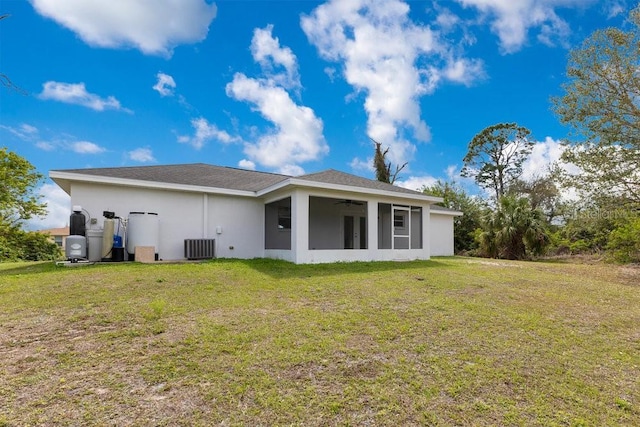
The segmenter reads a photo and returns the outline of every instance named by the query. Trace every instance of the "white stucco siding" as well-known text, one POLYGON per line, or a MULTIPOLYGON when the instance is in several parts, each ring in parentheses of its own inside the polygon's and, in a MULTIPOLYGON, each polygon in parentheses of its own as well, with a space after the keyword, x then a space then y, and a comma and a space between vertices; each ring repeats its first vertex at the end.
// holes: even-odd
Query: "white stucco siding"
POLYGON ((217 257, 224 258, 238 258, 247 259, 259 257, 264 257, 264 204, 262 200, 241 197, 209 195, 208 220, 209 238, 216 238, 217 257))
POLYGON ((426 260, 433 256, 452 255, 454 251, 453 230, 453 214, 435 212, 430 209, 429 202, 409 198, 361 194, 342 190, 295 188, 262 198, 245 192, 231 195, 208 192, 204 189, 167 189, 130 186, 124 184, 71 181, 68 188, 72 205, 81 205, 96 222, 87 226, 94 229, 101 228, 104 220, 102 211, 111 211, 126 220, 130 212, 157 212, 159 222, 158 255, 161 260, 184 259, 184 239, 216 238, 216 256, 222 258, 239 258, 272 257, 285 259, 298 263, 309 263, 343 261, 408 260, 421 259, 426 260), (291 196, 291 211, 290 250, 278 246, 265 249, 265 205, 291 196), (408 206, 421 207, 411 214, 411 249, 391 249, 392 205, 403 206, 408 214, 408 206), (367 249, 344 250, 344 216, 367 217, 367 249), (365 203, 351 206, 335 202, 343 199, 360 201, 365 203), (381 229, 379 223, 387 225, 381 229))
POLYGON ((431 211, 430 220, 430 244, 431 256, 449 256, 454 255, 454 231, 453 216, 449 215, 441 214, 431 211))
POLYGON ((144 188, 127 187, 98 184, 73 183, 71 187, 71 204, 82 206, 98 223, 89 225, 90 228, 101 228, 103 221, 102 211, 113 211, 116 215, 126 219, 130 212, 154 212, 158 214, 160 226, 158 255, 160 259, 171 260, 184 258, 184 239, 216 238, 216 257, 250 258, 263 256, 263 231, 264 209, 262 202, 254 199, 204 194, 195 192, 167 191, 144 188), (223 233, 217 234, 218 226, 223 233))
POLYGON ((191 193, 106 185, 97 184, 73 183, 71 187, 71 199, 72 205, 81 205, 92 217, 97 219, 97 223, 89 225, 90 228, 101 228, 103 223, 103 211, 113 211, 115 215, 127 220, 129 212, 153 212, 158 214, 159 224, 159 247, 157 251, 159 259, 180 259, 184 257, 184 238, 200 238, 202 234, 203 213, 202 204, 202 195, 195 193, 191 193))

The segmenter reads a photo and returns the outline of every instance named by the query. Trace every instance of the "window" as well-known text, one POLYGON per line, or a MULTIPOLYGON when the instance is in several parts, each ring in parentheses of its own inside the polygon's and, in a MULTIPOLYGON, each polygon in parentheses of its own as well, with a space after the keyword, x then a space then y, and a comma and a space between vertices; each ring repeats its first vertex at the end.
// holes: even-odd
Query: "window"
POLYGON ((394 227, 397 228, 404 228, 405 226, 405 215, 394 215, 394 227))
POLYGON ((291 208, 284 206, 278 206, 278 229, 283 230, 291 230, 291 208))
POLYGON ((63 236, 54 236, 54 240, 57 245, 61 247, 62 247, 63 243, 63 236))

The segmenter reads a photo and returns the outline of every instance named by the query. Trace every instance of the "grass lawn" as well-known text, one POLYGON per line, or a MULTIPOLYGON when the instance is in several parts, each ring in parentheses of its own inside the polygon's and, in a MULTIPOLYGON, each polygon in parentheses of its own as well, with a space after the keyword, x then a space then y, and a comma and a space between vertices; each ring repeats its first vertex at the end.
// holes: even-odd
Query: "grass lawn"
POLYGON ((51 264, 0 264, 0 426, 47 425, 302 425, 306 426, 345 425, 460 425, 585 426, 640 425, 640 269, 600 264, 528 263, 459 258, 438 258, 430 262, 364 263, 300 266, 272 260, 224 260, 195 264, 109 264, 72 268, 56 267, 51 264))

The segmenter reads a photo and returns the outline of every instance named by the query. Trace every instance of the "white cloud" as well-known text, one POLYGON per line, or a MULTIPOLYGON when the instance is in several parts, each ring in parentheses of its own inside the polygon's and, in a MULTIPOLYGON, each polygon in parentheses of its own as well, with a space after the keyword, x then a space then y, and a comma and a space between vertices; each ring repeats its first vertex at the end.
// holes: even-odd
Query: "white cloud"
POLYGON ((479 78, 485 76, 484 65, 482 61, 475 59, 459 58, 457 59, 451 59, 446 65, 443 71, 443 75, 447 80, 469 86, 475 82, 479 78))
POLYGON ((98 154, 102 153, 106 151, 106 149, 92 142, 86 141, 80 141, 69 144, 69 149, 74 152, 80 154, 98 154))
POLYGON ((293 176, 299 176, 304 174, 305 172, 303 168, 297 165, 285 165, 279 169, 279 173, 286 175, 293 176))
POLYGON ((188 144, 197 150, 201 149, 209 140, 216 140, 226 144, 234 142, 239 142, 240 138, 232 136, 225 131, 220 129, 215 125, 209 123, 205 118, 201 117, 196 119, 191 120, 191 124, 195 131, 192 136, 178 136, 178 142, 188 144))
POLYGON ((43 84, 43 91, 38 95, 40 99, 51 100, 55 100, 61 102, 80 105, 98 111, 103 111, 108 109, 128 112, 132 111, 122 107, 119 101, 115 97, 110 96, 105 99, 95 94, 87 92, 86 88, 84 83, 66 83, 49 81, 43 84))
MULTIPOLYGON (((455 48, 442 40, 439 33, 427 26, 414 23, 409 17, 409 6, 401 0, 331 0, 316 8, 309 16, 302 16, 301 25, 309 40, 315 46, 324 59, 342 64, 346 81, 358 91, 365 94, 364 108, 368 116, 367 131, 368 136, 390 148, 388 156, 391 162, 401 164, 411 159, 416 148, 407 138, 404 131, 411 130, 415 139, 419 141, 429 141, 430 131, 422 116, 419 100, 421 96, 431 93, 444 81, 468 84, 484 76, 484 68, 481 61, 461 58, 455 53, 455 48)), ((450 19, 446 23, 453 25, 450 19)))
POLYGON ((487 19, 491 20, 491 29, 498 36, 502 53, 512 53, 521 49, 527 42, 529 30, 539 27, 538 40, 546 45, 554 45, 558 43, 564 45, 570 33, 569 24, 556 14, 556 8, 569 7, 585 8, 596 0, 456 0, 465 7, 472 7, 478 9, 487 19))
POLYGON ((37 230, 63 227, 69 224, 70 208, 70 197, 60 187, 55 184, 48 183, 41 186, 38 190, 38 194, 42 196, 42 201, 47 204, 47 215, 42 218, 33 218, 26 223, 26 228, 33 230, 37 230))
POLYGON ((357 171, 366 171, 373 172, 374 170, 373 163, 373 159, 374 158, 370 157, 364 160, 356 157, 357 158, 353 158, 349 165, 350 165, 351 169, 357 171))
POLYGON ((23 123, 22 125, 21 123, 20 129, 26 134, 31 135, 36 134, 38 133, 38 129, 35 127, 25 123, 23 123))
POLYGON ((148 148, 144 147, 145 148, 138 148, 128 152, 127 154, 129 159, 142 163, 154 162, 156 159, 154 158, 152 150, 148 148))
POLYGON ((436 21, 440 28, 444 31, 450 31, 455 28, 459 23, 460 25, 461 20, 458 16, 453 13, 448 9, 442 8, 436 6, 436 10, 438 10, 438 15, 436 21))
POLYGON ((0 129, 3 129, 11 133, 20 139, 24 141, 32 141, 38 137, 39 132, 37 128, 26 123, 22 123, 18 128, 4 125, 0 125, 0 129))
POLYGON ((48 141, 39 141, 35 143, 36 147, 44 151, 53 151, 56 147, 56 145, 48 141))
POLYGON ((325 67, 323 71, 328 76, 330 81, 333 82, 335 81, 337 70, 333 67, 325 67))
POLYGON ((254 60, 261 65, 264 73, 279 84, 287 88, 299 86, 300 84, 298 72, 297 58, 289 47, 281 47, 278 38, 272 36, 273 25, 269 25, 263 29, 258 28, 254 29, 254 33, 251 44, 251 50, 254 60), (286 74, 277 73, 280 67, 284 68, 286 74))
POLYGON ((51 137, 51 141, 42 139, 39 129, 29 124, 24 123, 16 128, 10 126, 0 125, 0 129, 6 130, 26 142, 32 142, 38 148, 44 151, 67 150, 80 154, 99 154, 108 150, 92 142, 86 141, 73 141, 72 136, 64 134, 51 137))
POLYGON ((425 175, 427 176, 411 176, 404 180, 394 182, 397 186, 412 190, 421 191, 423 187, 428 187, 435 184, 438 179, 431 176, 425 175))
POLYGON ((455 181, 459 180, 460 176, 460 170, 458 166, 459 165, 449 165, 446 169, 446 176, 449 181, 455 181))
POLYGON ((264 77, 258 78, 250 78, 241 73, 236 73, 232 81, 226 85, 227 96, 239 101, 247 102, 268 121, 273 125, 272 129, 256 137, 257 141, 253 143, 245 143, 244 151, 249 160, 285 174, 298 175, 304 172, 298 164, 318 159, 330 151, 323 135, 323 121, 317 117, 312 109, 294 102, 288 89, 297 89, 300 84, 297 72, 297 60, 290 48, 280 46, 279 42, 272 34, 272 26, 262 29, 255 29, 251 47, 254 59, 262 65, 264 77))
POLYGON ((260 114, 274 125, 272 131, 259 137, 257 143, 246 143, 244 151, 250 159, 270 168, 278 169, 284 171, 299 163, 315 160, 328 153, 329 149, 323 135, 323 123, 310 108, 296 104, 285 89, 275 85, 270 81, 250 78, 238 72, 232 82, 226 86, 227 95, 237 100, 251 103, 260 114))
POLYGON ((156 76, 157 78, 157 83, 152 88, 157 91, 161 96, 173 96, 175 88, 176 88, 176 84, 172 76, 161 72, 158 72, 156 76))
POLYGON ((238 167, 249 170, 255 170, 256 168, 256 164, 253 162, 247 159, 243 159, 238 162, 238 167))
POLYGON ((122 48, 133 47, 146 54, 171 56, 173 47, 183 44, 199 42, 206 38, 209 26, 216 15, 216 5, 203 0, 65 0, 29 0, 38 13, 53 20, 76 33, 84 42, 92 46, 111 48, 122 48))
POLYGON ((531 154, 523 164, 523 171, 522 178, 527 180, 548 174, 550 168, 555 162, 559 161, 561 156, 564 151, 564 147, 560 142, 550 137, 546 137, 544 141, 538 141, 533 147, 531 154))
POLYGON ((607 18, 610 19, 615 17, 626 12, 627 8, 626 2, 623 0, 610 0, 605 3, 604 7, 606 10, 607 18))
MULTIPOLYGON (((559 141, 547 136, 544 141, 537 141, 528 159, 524 162, 522 178, 528 180, 548 175, 552 166, 556 166, 570 175, 580 175, 582 170, 574 164, 562 162, 561 157, 566 147, 559 141)), ((578 200, 578 194, 576 190, 572 188, 560 188, 560 194, 566 200, 578 200)))

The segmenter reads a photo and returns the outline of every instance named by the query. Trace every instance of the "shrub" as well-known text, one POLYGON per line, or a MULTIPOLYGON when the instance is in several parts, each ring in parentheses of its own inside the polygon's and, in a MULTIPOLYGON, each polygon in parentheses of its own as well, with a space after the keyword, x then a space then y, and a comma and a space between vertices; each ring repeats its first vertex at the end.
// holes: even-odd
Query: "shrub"
POLYGON ((16 261, 20 260, 29 261, 55 260, 61 257, 61 251, 57 244, 50 241, 48 236, 44 234, 36 232, 28 232, 15 227, 4 226, 0 228, 0 261, 16 261))
POLYGON ((606 248, 614 261, 625 263, 640 262, 640 217, 636 217, 621 225, 612 231, 606 248))

